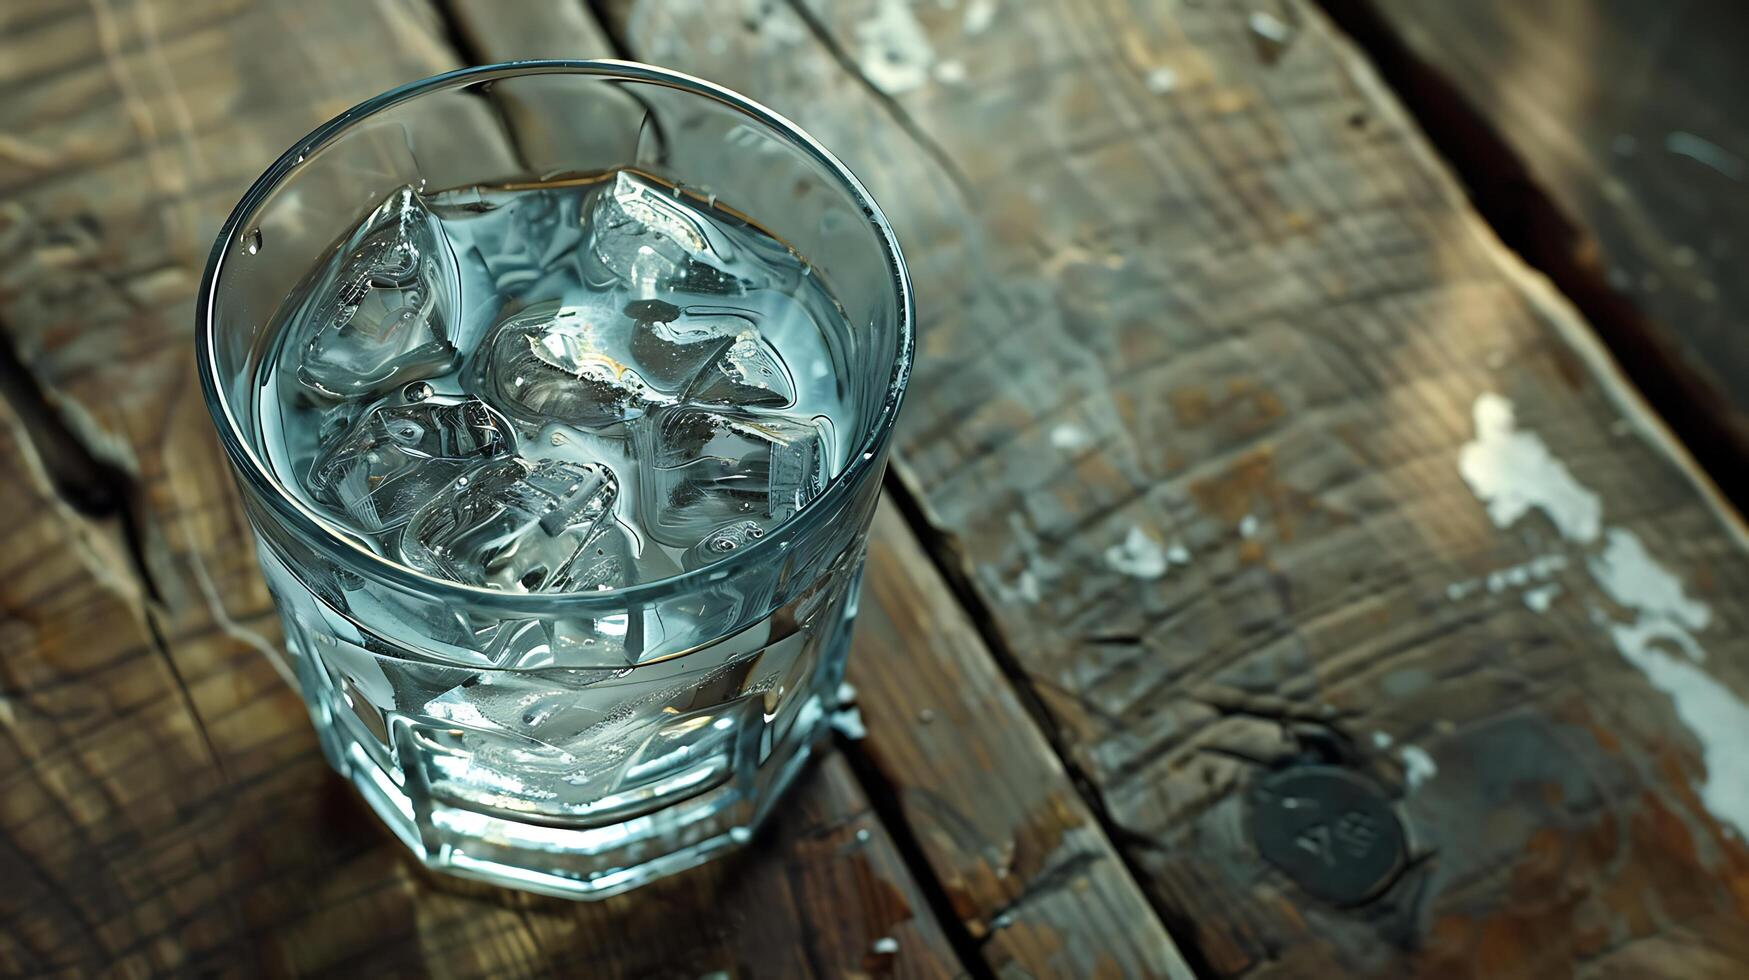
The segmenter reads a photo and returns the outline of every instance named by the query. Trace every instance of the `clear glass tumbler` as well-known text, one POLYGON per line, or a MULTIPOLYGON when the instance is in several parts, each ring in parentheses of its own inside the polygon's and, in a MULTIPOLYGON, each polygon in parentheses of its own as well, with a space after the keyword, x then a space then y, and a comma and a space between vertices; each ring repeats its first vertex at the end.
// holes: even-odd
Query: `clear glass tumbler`
POLYGON ((257 180, 225 223, 206 270, 197 312, 200 379, 254 530, 260 560, 284 623, 286 653, 327 757, 420 860, 437 869, 564 897, 603 897, 698 863, 750 837, 827 727, 841 678, 870 522, 914 348, 909 279, 889 225, 849 170, 790 122, 745 98, 699 79, 644 65, 606 62, 524 62, 463 70, 413 83, 352 108, 299 141, 257 180), (513 594, 432 578, 385 559, 337 529, 279 482, 263 460, 256 390, 282 301, 374 204, 400 186, 436 189, 601 173, 630 165, 747 214, 802 255, 842 305, 850 324, 840 381, 855 422, 847 464, 816 499, 765 537, 693 572, 617 590, 574 594, 513 594), (562 666, 505 665, 499 653, 522 637, 568 643, 562 666))

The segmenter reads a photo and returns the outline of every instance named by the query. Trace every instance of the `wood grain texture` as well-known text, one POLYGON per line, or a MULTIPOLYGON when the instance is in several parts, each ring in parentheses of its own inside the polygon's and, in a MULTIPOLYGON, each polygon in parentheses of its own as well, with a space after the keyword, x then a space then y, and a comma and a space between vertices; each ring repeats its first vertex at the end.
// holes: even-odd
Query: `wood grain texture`
MULTIPOLYGON (((1567 241, 1554 242, 1647 315, 1648 328, 1678 362, 1689 387, 1705 387, 1709 405, 1735 430, 1739 452, 1749 451, 1749 284, 1734 274, 1749 243, 1749 107, 1740 96, 1749 84, 1749 68, 1736 41, 1749 27, 1749 10, 1727 0, 1697 0, 1651 5, 1622 0, 1587 3, 1518 4, 1494 1, 1457 5, 1420 0, 1384 0, 1373 8, 1414 57, 1441 75, 1521 160, 1531 178, 1577 226, 1567 241)), ((1492 179, 1503 182, 1520 177, 1506 170, 1492 179)), ((1479 186, 1479 195, 1501 190, 1479 186)))
POLYGON ((868 733, 861 743, 897 796, 905 819, 992 970, 998 975, 1165 977, 1188 979, 1192 974, 1064 769, 947 586, 889 500, 884 503, 871 530, 868 563, 849 671, 868 733))
MULTIPOLYGON (((1060 763, 889 500, 871 530, 867 570, 849 675, 857 690, 868 736, 850 749, 870 756, 884 785, 870 790, 894 792, 904 820, 986 966, 997 975, 1062 976, 1189 976, 1188 969, 1109 840, 1070 782, 1060 763)), ((454 10, 470 55, 480 60, 584 56, 605 52, 608 40, 581 9, 454 0, 454 10)), ((507 105, 518 145, 539 148, 567 138, 554 122, 568 118, 564 106, 531 104, 507 105)))
POLYGON ((302 705, 260 652, 278 643, 277 627, 192 370, 192 297, 207 246, 225 212, 269 159, 325 117, 390 86, 457 64, 434 9, 421 4, 96 1, 88 5, 7 5, 0 57, 7 97, 1 104, 0 221, 0 324, 15 355, 1 370, 0 507, 10 523, 0 565, 0 849, 0 974, 417 975, 449 976, 956 975, 962 968, 894 844, 841 759, 828 758, 802 780, 783 815, 745 854, 618 900, 584 906, 435 878, 418 868, 321 761, 302 705), (116 482, 109 493, 71 493, 94 474, 116 482))
POLYGON ((1186 954, 1218 976, 1610 976, 1666 961, 1693 975, 1729 975, 1749 965, 1745 772, 1733 746, 1745 723, 1749 565, 1741 526, 1620 376, 1574 311, 1498 245, 1375 75, 1314 9, 1299 3, 797 3, 758 4, 735 25, 690 2, 610 4, 631 53, 734 86, 796 120, 857 170, 894 222, 918 282, 922 350, 894 464, 1004 649, 1024 674, 1161 913, 1192 925, 1186 954), (1407 863, 1378 897, 1343 907, 1314 897, 1345 860, 1304 838, 1332 867, 1296 878, 1260 855, 1253 793, 1275 772, 1339 769, 1392 809, 1408 835, 1407 863))

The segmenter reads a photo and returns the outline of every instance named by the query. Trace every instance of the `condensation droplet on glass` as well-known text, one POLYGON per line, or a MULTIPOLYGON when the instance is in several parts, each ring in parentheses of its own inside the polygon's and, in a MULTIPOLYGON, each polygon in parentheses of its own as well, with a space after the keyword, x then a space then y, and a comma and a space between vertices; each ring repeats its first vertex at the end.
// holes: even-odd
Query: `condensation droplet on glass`
POLYGON ((247 254, 256 255, 261 251, 264 241, 261 229, 257 227, 246 233, 243 238, 243 245, 247 254))

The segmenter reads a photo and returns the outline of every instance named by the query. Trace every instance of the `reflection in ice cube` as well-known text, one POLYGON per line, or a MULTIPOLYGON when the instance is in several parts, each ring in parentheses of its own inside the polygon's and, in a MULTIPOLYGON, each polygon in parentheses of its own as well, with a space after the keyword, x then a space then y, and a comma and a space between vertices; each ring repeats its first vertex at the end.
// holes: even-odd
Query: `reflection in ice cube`
POLYGON ((658 301, 635 301, 627 305, 624 312, 633 322, 630 332, 629 349, 641 373, 652 383, 669 392, 676 392, 691 385, 698 375, 732 346, 746 322, 737 318, 717 316, 690 316, 671 304, 658 301))
POLYGON ((402 187, 381 204, 343 247, 343 258, 313 292, 303 317, 311 332, 304 344, 298 375, 303 384, 327 397, 360 397, 380 394, 405 381, 441 374, 452 365, 457 354, 450 334, 460 303, 456 262, 440 225, 410 187, 402 187))
POLYGON ((746 283, 724 269, 733 260, 733 251, 720 231, 710 227, 695 207, 676 190, 628 171, 620 171, 596 195, 585 225, 589 253, 609 275, 629 285, 638 296, 654 296, 658 288, 709 294, 731 295, 744 292, 746 283))
POLYGON ((402 537, 401 556, 408 565, 426 573, 466 584, 516 592, 553 592, 570 590, 572 567, 586 548, 610 525, 619 484, 613 472, 603 465, 547 460, 531 463, 518 457, 489 462, 457 478, 415 513, 402 537))
POLYGON ((761 408, 785 408, 795 403, 795 387, 786 366, 767 342, 756 331, 744 331, 715 359, 696 375, 683 396, 685 401, 696 403, 761 408))
POLYGON ((496 327, 468 369, 472 387, 508 413, 536 425, 552 420, 583 426, 607 426, 641 415, 649 406, 673 400, 652 389, 627 359, 625 334, 633 325, 612 311, 542 302, 515 314, 496 327))
MULTIPOLYGON (((433 398, 408 405, 379 405, 364 412, 358 419, 325 441, 310 470, 307 487, 319 502, 341 509, 363 531, 376 533, 405 524, 416 508, 475 461, 509 452, 513 446, 509 424, 481 400, 433 398)), ((349 412, 334 415, 337 430, 352 418, 349 412)))
POLYGON ((658 540, 677 547, 690 547, 726 523, 742 520, 769 527, 793 515, 822 490, 829 476, 830 428, 825 419, 803 420, 781 415, 752 415, 685 406, 657 412, 643 424, 639 439, 645 528, 658 540))

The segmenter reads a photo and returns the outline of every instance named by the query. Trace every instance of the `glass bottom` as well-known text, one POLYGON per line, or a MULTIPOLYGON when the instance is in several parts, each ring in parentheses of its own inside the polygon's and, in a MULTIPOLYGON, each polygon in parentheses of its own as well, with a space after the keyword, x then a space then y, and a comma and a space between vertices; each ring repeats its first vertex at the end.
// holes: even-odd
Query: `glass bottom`
POLYGON ((581 828, 517 818, 444 802, 417 785, 410 794, 403 773, 386 771, 375 762, 372 751, 340 727, 315 718, 323 750, 331 766, 350 781, 389 830, 427 867, 440 872, 562 898, 589 900, 606 898, 699 865, 749 841, 830 729, 830 715, 816 697, 803 707, 786 740, 760 766, 750 787, 724 781, 650 814, 603 826, 581 828))
POLYGON ((443 623, 387 617, 369 590, 310 587, 265 548, 262 563, 284 621, 288 659, 330 765, 354 784, 380 818, 423 863, 436 870, 566 898, 603 898, 700 863, 751 838, 829 726, 841 682, 862 568, 861 538, 791 599, 742 629, 708 639, 684 655, 623 669, 552 667, 518 670, 440 662, 421 656, 443 623))

